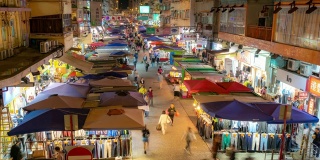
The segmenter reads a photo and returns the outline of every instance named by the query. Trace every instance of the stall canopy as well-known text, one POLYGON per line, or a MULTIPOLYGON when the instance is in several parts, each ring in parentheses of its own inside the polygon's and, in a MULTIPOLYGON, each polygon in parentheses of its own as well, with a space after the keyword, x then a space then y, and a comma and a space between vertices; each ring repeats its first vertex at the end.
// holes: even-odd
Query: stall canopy
POLYGON ((216 84, 220 86, 229 92, 253 92, 250 89, 243 85, 239 83, 235 82, 217 82, 216 84))
MULTIPOLYGON (((285 121, 279 119, 280 111, 282 104, 274 103, 250 103, 255 107, 256 107, 263 112, 268 115, 271 115, 274 119, 270 121, 268 121, 268 123, 275 124, 281 124, 285 121)), ((286 121, 286 123, 290 124, 291 123, 316 123, 320 120, 315 116, 311 115, 306 112, 302 111, 295 107, 292 107, 291 118, 286 121)))
MULTIPOLYGON (((59 60, 65 63, 69 64, 74 67, 78 68, 86 72, 90 72, 94 64, 91 62, 86 61, 81 59, 79 59, 75 57, 70 54, 64 54, 63 56, 59 58, 59 60)), ((85 57, 84 58, 85 60, 85 57)))
POLYGON ((151 37, 148 37, 147 40, 150 41, 163 41, 163 40, 157 37, 153 37, 155 36, 151 37))
POLYGON ((216 84, 210 81, 205 79, 206 80, 186 80, 183 82, 186 87, 187 88, 189 93, 206 92, 214 92, 220 94, 227 94, 228 92, 224 89, 216 84))
POLYGON ((50 95, 48 94, 40 93, 30 104, 23 108, 24 110, 29 111, 44 109, 66 108, 82 108, 83 102, 84 102, 84 98, 73 97, 67 96, 61 96, 57 94, 50 95))
POLYGON ((153 47, 153 50, 162 49, 170 49, 170 47, 168 46, 161 45, 159 46, 153 47))
POLYGON ((83 126, 88 113, 89 113, 89 109, 41 109, 43 110, 38 110, 30 112, 25 116, 21 123, 10 131, 8 133, 9 136, 21 134, 31 133, 45 131, 63 131, 65 130, 64 121, 64 115, 74 114, 78 115, 78 129, 81 129, 83 126))
POLYGON ((113 129, 120 130, 124 129, 133 130, 140 130, 144 128, 145 128, 143 113, 143 110, 137 109, 124 109, 120 108, 114 109, 107 107, 101 107, 99 108, 91 109, 83 127, 85 129, 95 130, 99 130, 106 129, 106 130, 113 129))
POLYGON ((104 79, 93 81, 95 80, 93 80, 89 82, 91 86, 98 87, 115 87, 128 86, 132 86, 132 84, 130 80, 115 78, 104 78, 104 79))
POLYGON ((253 96, 249 96, 243 97, 245 96, 226 95, 212 95, 208 96, 202 95, 194 95, 193 98, 199 103, 217 102, 226 101, 232 101, 236 100, 240 102, 246 103, 267 102, 271 102, 267 100, 266 100, 261 97, 253 96))
POLYGON ((114 56, 123 56, 130 55, 130 53, 126 51, 114 51, 113 52, 112 51, 110 55, 111 57, 114 56))
POLYGON ((128 74, 125 72, 105 72, 107 73, 93 74, 89 74, 82 77, 82 78, 86 79, 90 79, 97 80, 102 79, 107 77, 111 77, 122 78, 128 77, 128 74))
POLYGON ((235 100, 233 101, 225 101, 217 102, 201 103, 200 105, 203 110, 211 116, 214 117, 232 120, 247 121, 272 121, 273 117, 265 113, 253 106, 252 105, 235 100))
POLYGON ((117 43, 126 44, 128 43, 124 40, 111 40, 113 41, 109 42, 109 44, 117 43))
POLYGON ((106 45, 107 46, 117 46, 115 47, 120 46, 127 46, 127 44, 121 43, 111 43, 106 45))
POLYGON ((135 107, 147 105, 147 102, 146 102, 141 94, 137 92, 105 92, 100 95, 100 106, 116 106, 131 107, 135 107))
POLYGON ((87 84, 68 83, 50 83, 45 90, 40 93, 42 94, 51 95, 55 94, 59 94, 61 96, 66 96, 75 97, 86 98, 88 93, 90 90, 90 86, 87 84))

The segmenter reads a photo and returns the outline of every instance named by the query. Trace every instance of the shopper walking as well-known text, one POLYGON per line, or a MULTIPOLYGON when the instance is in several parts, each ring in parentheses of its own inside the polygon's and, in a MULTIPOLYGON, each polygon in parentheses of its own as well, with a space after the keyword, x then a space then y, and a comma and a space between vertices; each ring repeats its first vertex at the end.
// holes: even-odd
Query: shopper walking
POLYGON ((151 66, 154 67, 155 65, 155 60, 156 62, 155 56, 152 52, 151 55, 151 59, 150 57, 151 61, 151 66))
POLYGON ((143 62, 146 63, 147 61, 147 55, 145 54, 143 58, 143 62))
POLYGON ((164 79, 162 75, 159 73, 157 73, 158 75, 159 89, 162 89, 163 79, 164 79))
POLYGON ((162 74, 163 72, 163 70, 161 66, 159 66, 158 71, 159 74, 162 74))
POLYGON ((190 146, 192 141, 196 140, 196 137, 193 131, 192 131, 191 127, 188 127, 187 131, 184 135, 183 137, 186 141, 186 145, 185 150, 186 151, 190 154, 191 154, 191 146, 190 146))
POLYGON ((171 123, 171 119, 170 118, 166 113, 165 111, 162 111, 162 113, 159 119, 158 125, 159 123, 161 125, 161 129, 164 136, 167 128, 167 124, 170 123, 171 123))
POLYGON ((18 141, 13 145, 11 146, 10 155, 10 156, 12 159, 13 160, 22 160, 23 157, 22 154, 21 150, 19 146, 21 142, 19 141, 18 141))
POLYGON ((141 93, 144 97, 146 95, 147 91, 147 90, 144 85, 141 85, 140 90, 139 88, 139 93, 141 93))
POLYGON ((147 103, 148 101, 149 106, 153 106, 153 92, 152 87, 149 87, 147 94, 149 99, 148 99, 147 103))
POLYGON ((316 128, 314 133, 312 137, 313 139, 313 143, 312 141, 313 147, 313 155, 317 158, 319 157, 320 147, 319 149, 320 145, 320 137, 319 128, 316 128))
POLYGON ((54 156, 56 160, 64 160, 64 155, 60 148, 61 147, 56 146, 58 147, 55 147, 55 152, 56 152, 54 156))
POLYGON ((143 77, 141 77, 140 82, 141 85, 144 85, 145 83, 145 81, 143 77))
POLYGON ((144 112, 145 117, 148 117, 149 115, 149 110, 150 112, 149 107, 150 106, 148 102, 149 101, 149 97, 147 93, 144 97, 144 99, 147 103, 147 107, 145 107, 144 112))
POLYGON ((146 60, 145 65, 146 72, 148 72, 149 64, 148 60, 147 62, 146 60))
POLYGON ((177 112, 173 103, 171 103, 169 109, 168 107, 167 112, 171 120, 171 126, 173 126, 173 123, 174 117, 177 112))
POLYGON ((173 101, 174 100, 177 98, 179 101, 180 96, 180 84, 179 83, 175 83, 173 87, 174 95, 173 101))
POLYGON ((134 80, 137 84, 139 76, 139 75, 137 70, 135 68, 134 73, 134 80))
POLYGON ((149 146, 149 139, 150 133, 146 126, 145 127, 142 131, 142 140, 144 144, 144 154, 147 154, 147 150, 149 146))

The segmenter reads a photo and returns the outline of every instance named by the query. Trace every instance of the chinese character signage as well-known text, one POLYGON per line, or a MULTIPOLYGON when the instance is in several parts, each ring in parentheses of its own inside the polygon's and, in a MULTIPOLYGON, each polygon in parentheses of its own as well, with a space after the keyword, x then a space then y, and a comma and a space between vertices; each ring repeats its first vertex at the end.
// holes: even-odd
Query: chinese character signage
POLYGON ((190 33, 188 34, 182 34, 181 40, 196 40, 197 36, 198 35, 190 33))
POLYGON ((149 26, 146 30, 146 34, 155 34, 155 28, 150 28, 149 26))
POLYGON ((314 115, 314 111, 313 113, 314 109, 314 103, 315 103, 313 98, 310 98, 309 101, 308 105, 308 109, 307 112, 312 115, 314 115))
POLYGON ((315 77, 310 76, 309 78, 308 87, 308 91, 312 94, 316 96, 320 96, 320 79, 319 79, 315 77))
POLYGON ((94 26, 101 26, 102 24, 102 11, 101 4, 103 3, 99 2, 93 1, 90 3, 91 19, 91 25, 94 26))
POLYGON ((304 100, 308 98, 308 92, 300 92, 299 91, 298 96, 300 100, 304 100))

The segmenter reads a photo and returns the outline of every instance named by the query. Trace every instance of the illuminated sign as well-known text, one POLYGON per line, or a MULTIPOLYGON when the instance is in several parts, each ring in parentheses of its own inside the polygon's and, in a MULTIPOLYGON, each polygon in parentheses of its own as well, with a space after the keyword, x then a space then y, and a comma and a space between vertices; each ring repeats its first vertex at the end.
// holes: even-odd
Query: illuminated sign
POLYGON ((314 107, 314 99, 312 98, 311 97, 308 104, 308 108, 307 112, 312 115, 313 115, 314 107))
POLYGON ((308 91, 312 94, 316 96, 320 96, 320 79, 319 79, 315 77, 310 76, 309 79, 308 87, 308 91))
POLYGON ((140 6, 140 13, 144 14, 143 13, 149 14, 150 12, 150 6, 140 6))

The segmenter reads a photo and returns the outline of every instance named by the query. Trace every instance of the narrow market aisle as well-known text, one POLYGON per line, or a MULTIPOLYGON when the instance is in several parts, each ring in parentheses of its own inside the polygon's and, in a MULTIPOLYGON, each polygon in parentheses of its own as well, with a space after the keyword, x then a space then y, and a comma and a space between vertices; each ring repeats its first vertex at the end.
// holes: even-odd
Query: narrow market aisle
MULTIPOLYGON (((158 67, 150 67, 148 72, 145 72, 145 65, 141 63, 144 53, 140 52, 139 55, 139 60, 137 66, 137 71, 139 72, 140 78, 143 77, 146 82, 146 88, 152 87, 154 91, 154 107, 150 107, 150 112, 149 117, 145 117, 145 122, 147 126, 150 131, 150 146, 148 151, 146 155, 144 154, 142 138, 142 134, 141 131, 133 131, 132 134, 133 142, 132 140, 133 148, 133 159, 142 160, 184 160, 188 159, 193 160, 210 159, 211 153, 208 146, 201 138, 197 133, 196 135, 198 139, 191 144, 192 155, 190 155, 183 150, 186 144, 185 140, 182 137, 186 131, 187 127, 191 127, 196 133, 197 131, 195 127, 188 115, 193 113, 189 110, 186 111, 184 107, 179 100, 173 101, 173 87, 164 82, 163 87, 160 91, 159 84, 157 80, 157 71, 158 67), (180 114, 180 117, 175 117, 173 126, 168 125, 167 132, 165 135, 155 129, 162 111, 167 109, 169 107, 170 103, 174 103, 176 108, 180 114)), ((132 74, 129 78, 133 79, 132 74)))

